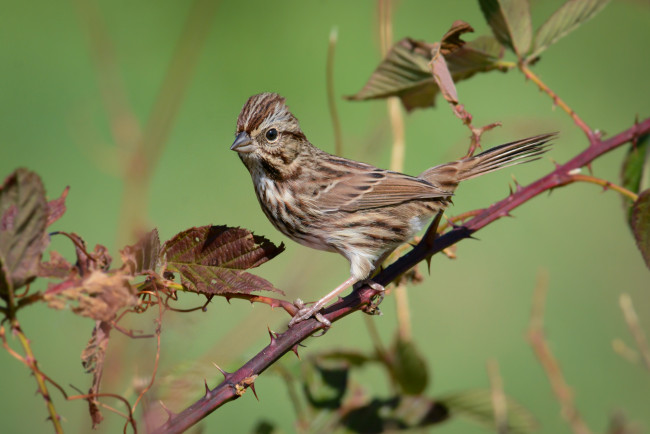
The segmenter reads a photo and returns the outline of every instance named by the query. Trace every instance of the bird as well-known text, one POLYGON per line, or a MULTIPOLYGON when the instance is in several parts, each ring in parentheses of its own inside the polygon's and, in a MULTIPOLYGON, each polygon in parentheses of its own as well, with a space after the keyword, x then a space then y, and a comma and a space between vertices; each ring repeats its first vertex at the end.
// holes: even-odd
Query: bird
POLYGON ((305 306, 299 298, 295 303, 299 310, 288 323, 290 327, 313 316, 329 327, 329 322, 319 311, 346 289, 358 283, 367 283, 375 289, 384 290, 382 286, 368 278, 396 247, 408 241, 432 219, 448 207, 459 183, 506 167, 539 159, 548 149, 555 133, 543 134, 493 147, 479 154, 429 168, 415 177, 327 153, 310 143, 301 129, 298 120, 288 108, 285 98, 276 93, 267 92, 251 96, 244 105, 237 119, 235 139, 230 148, 236 152, 251 176, 260 207, 275 228, 294 241, 311 248, 338 253, 350 262, 350 277, 311 306, 305 306))

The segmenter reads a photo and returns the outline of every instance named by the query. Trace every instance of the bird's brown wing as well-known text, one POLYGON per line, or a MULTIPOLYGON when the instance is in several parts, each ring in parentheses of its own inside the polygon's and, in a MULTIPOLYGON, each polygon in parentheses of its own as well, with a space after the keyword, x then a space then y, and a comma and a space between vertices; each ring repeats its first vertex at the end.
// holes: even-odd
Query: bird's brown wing
POLYGON ((399 173, 378 169, 373 170, 355 171, 333 179, 329 187, 322 191, 316 201, 317 206, 326 211, 332 211, 339 210, 348 212, 396 205, 410 200, 439 198, 451 196, 453 192, 443 190, 422 179, 399 173))

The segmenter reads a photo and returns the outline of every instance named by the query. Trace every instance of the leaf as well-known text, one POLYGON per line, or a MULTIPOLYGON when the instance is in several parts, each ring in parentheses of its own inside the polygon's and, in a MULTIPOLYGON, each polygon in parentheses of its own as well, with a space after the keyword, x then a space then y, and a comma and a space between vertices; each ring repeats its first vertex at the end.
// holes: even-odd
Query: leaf
POLYGON ((66 210, 65 201, 69 191, 70 187, 68 185, 64 190, 59 198, 49 201, 47 205, 48 211, 47 226, 51 225, 60 218, 62 217, 66 210))
POLYGON ((302 374, 304 391, 309 402, 314 408, 323 408, 336 409, 340 407, 347 388, 349 372, 349 365, 343 361, 313 359, 308 362, 302 364, 302 374))
POLYGON ((321 360, 337 360, 346 362, 351 367, 360 367, 365 364, 371 362, 377 362, 378 360, 376 356, 367 354, 357 350, 336 349, 318 353, 318 358, 321 360))
MULTIPOLYGON (((432 50, 435 45, 406 38, 399 41, 392 47, 361 90, 354 95, 345 97, 349 100, 366 100, 387 98, 393 96, 399 97, 406 110, 433 106, 439 89, 435 81, 429 64, 433 58, 432 50)), ((481 37, 466 43, 459 38, 461 34, 473 30, 465 23, 456 21, 441 42, 441 52, 455 83, 468 78, 479 72, 485 72, 496 69, 505 70, 506 66, 500 62, 503 52, 501 45, 492 37, 481 37)))
MULTIPOLYGON (((621 178, 622 186, 631 191, 637 194, 644 190, 650 188, 650 135, 642 135, 635 143, 632 143, 628 149, 621 171, 621 178)), ((624 205, 629 215, 633 201, 624 195, 624 205)))
POLYGON ((43 297, 51 308, 60 309, 70 308, 75 314, 102 321, 112 321, 118 312, 124 308, 129 308, 138 304, 138 298, 135 294, 135 290, 129 283, 130 276, 121 270, 109 273, 99 270, 92 270, 88 276, 74 276, 58 284, 51 284, 43 297))
POLYGON ((277 427, 275 423, 271 421, 265 419, 257 421, 255 425, 251 431, 252 434, 270 434, 277 433, 281 432, 277 427))
POLYGON ((569 0, 552 14, 546 22, 540 26, 535 35, 533 43, 533 49, 530 58, 537 57, 550 46, 574 30, 581 24, 587 21, 593 17, 605 7, 610 0, 569 0))
POLYGON ((126 247, 120 251, 120 255, 125 267, 129 270, 130 274, 137 275, 155 271, 158 265, 160 258, 160 254, 161 246, 159 236, 157 229, 153 229, 142 237, 136 244, 126 247))
POLYGON ((402 388, 403 392, 408 395, 419 395, 424 391, 428 384, 428 369, 426 361, 420 353, 413 341, 403 339, 398 335, 391 352, 393 356, 389 366, 395 378, 402 388))
MULTIPOLYGON (((444 396, 437 399, 437 402, 443 404, 448 408, 451 417, 458 416, 466 417, 487 427, 492 428, 495 426, 494 415, 491 398, 491 391, 478 389, 460 392, 444 396)), ((530 411, 509 397, 506 397, 508 426, 507 432, 515 434, 526 434, 534 432, 537 428, 537 422, 530 411)))
POLYGON ((284 250, 284 245, 276 246, 264 237, 255 235, 246 229, 223 226, 204 226, 189 229, 178 234, 163 245, 163 253, 166 259, 168 269, 180 273, 182 283, 188 290, 205 294, 250 293, 254 291, 270 291, 283 293, 263 278, 242 271, 248 268, 256 267, 275 257, 284 250))
POLYGON ((25 285, 33 280, 37 274, 42 254, 49 241, 46 233, 47 215, 47 206, 43 184, 39 176, 33 172, 21 168, 17 170, 6 179, 0 190, 0 296, 5 297, 8 293, 25 285))
POLYGON ((499 42, 513 50, 519 58, 523 58, 526 53, 529 50, 532 38, 532 26, 528 0, 479 0, 480 6, 484 16, 492 29, 494 35, 499 42))
MULTIPOLYGON (((89 341, 81 356, 82 360, 82 364, 87 373, 93 373, 93 381, 88 393, 92 395, 97 395, 100 391, 100 384, 103 371, 103 367, 111 329, 110 323, 102 321, 97 321, 89 341)), ((103 419, 99 406, 99 402, 96 397, 90 397, 87 399, 89 406, 89 410, 92 422, 93 429, 95 429, 103 419)))
POLYGON ((72 264, 56 251, 50 251, 50 261, 46 262, 42 262, 39 264, 38 277, 54 278, 63 279, 67 278, 74 269, 72 264))
POLYGON ((107 248, 103 245, 97 244, 93 252, 91 253, 87 252, 85 241, 78 235, 74 233, 66 233, 67 236, 73 240, 75 247, 75 252, 77 257, 76 268, 80 276, 86 276, 95 270, 108 271, 112 260, 107 248))
POLYGON ((403 395, 397 397, 382 399, 376 398, 364 405, 343 412, 341 423, 348 429, 354 432, 365 433, 373 433, 394 432, 401 430, 431 426, 448 420, 449 414, 448 409, 441 402, 422 396, 409 396, 403 395))
POLYGON ((458 98, 457 91, 444 57, 441 53, 441 47, 439 43, 435 43, 432 50, 433 56, 431 63, 431 66, 434 79, 444 98, 449 102, 453 104, 458 104, 458 98))
POLYGON ((650 189, 647 189, 640 194, 637 200, 633 205, 630 215, 630 225, 634 234, 637 246, 641 252, 646 264, 649 269, 650 267, 650 189))

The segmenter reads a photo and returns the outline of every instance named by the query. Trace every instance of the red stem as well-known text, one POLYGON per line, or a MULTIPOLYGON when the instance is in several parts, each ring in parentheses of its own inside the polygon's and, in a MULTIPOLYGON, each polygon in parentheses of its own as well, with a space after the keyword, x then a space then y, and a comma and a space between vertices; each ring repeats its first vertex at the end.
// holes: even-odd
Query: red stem
MULTIPOLYGON (((447 232, 441 236, 429 247, 426 242, 421 242, 408 253, 372 279, 385 286, 419 262, 433 254, 437 253, 465 238, 496 220, 507 215, 514 209, 545 191, 568 184, 572 182, 570 171, 583 167, 602 155, 626 143, 643 134, 650 133, 650 117, 617 135, 603 141, 594 136, 590 137, 590 146, 567 163, 556 166, 555 170, 526 187, 522 187, 506 198, 485 209, 464 225, 447 232)), ((312 334, 324 327, 315 318, 298 324, 272 339, 271 343, 235 372, 227 375, 224 381, 182 412, 171 416, 167 422, 153 432, 158 433, 174 433, 184 431, 224 404, 241 396, 245 388, 249 385, 251 377, 261 374, 277 360, 312 334)), ((378 292, 366 286, 354 292, 328 308, 324 316, 332 323, 368 304, 378 292)))

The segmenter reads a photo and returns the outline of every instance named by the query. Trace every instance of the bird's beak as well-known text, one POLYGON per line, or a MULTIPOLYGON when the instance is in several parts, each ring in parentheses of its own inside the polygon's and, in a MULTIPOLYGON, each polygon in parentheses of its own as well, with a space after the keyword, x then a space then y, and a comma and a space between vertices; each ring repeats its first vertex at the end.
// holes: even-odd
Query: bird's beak
POLYGON ((249 135, 246 131, 241 131, 237 136, 230 149, 239 153, 249 153, 254 150, 254 146, 252 141, 249 135))

